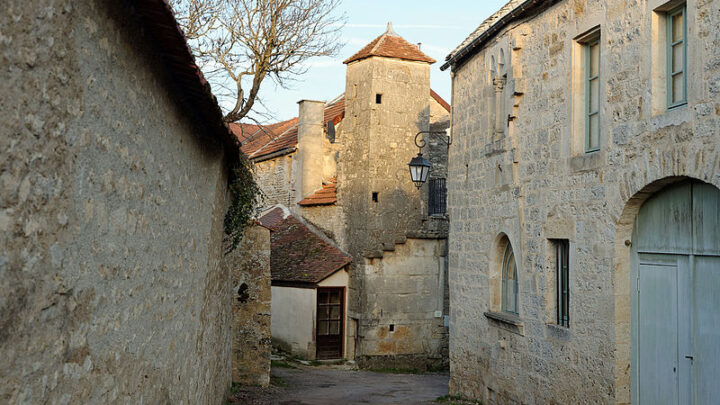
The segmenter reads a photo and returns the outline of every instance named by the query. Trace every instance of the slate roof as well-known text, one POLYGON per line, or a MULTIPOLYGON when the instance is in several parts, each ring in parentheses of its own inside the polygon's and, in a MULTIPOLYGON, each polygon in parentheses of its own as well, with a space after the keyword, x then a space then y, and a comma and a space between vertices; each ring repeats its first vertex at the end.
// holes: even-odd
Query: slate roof
POLYGON ((317 190, 311 195, 298 202, 298 205, 305 206, 331 205, 337 203, 337 178, 333 177, 328 182, 323 184, 321 189, 317 190))
POLYGON ((484 43, 512 21, 532 11, 542 10, 560 1, 558 0, 510 0, 496 12, 486 19, 459 45, 446 57, 446 62, 441 66, 441 70, 445 70, 449 67, 454 65, 470 55, 484 43))
POLYGON ((278 282, 304 284, 316 284, 351 263, 351 258, 324 237, 315 232, 287 211, 280 207, 276 207, 259 218, 262 225, 270 229, 271 233, 271 258, 270 262, 272 282, 278 282))
POLYGON ((391 23, 388 23, 387 31, 372 41, 356 53, 344 61, 343 63, 347 64, 359 60, 374 56, 388 57, 414 61, 426 62, 431 64, 437 62, 422 52, 418 46, 410 43, 393 31, 391 23))

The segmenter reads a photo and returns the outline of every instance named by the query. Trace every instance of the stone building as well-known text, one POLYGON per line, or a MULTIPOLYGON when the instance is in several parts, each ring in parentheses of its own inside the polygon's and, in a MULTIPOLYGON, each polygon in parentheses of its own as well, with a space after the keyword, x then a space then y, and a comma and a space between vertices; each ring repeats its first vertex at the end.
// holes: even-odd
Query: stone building
POLYGON ((488 19, 449 55, 444 68, 452 68, 453 142, 449 156, 448 199, 450 217, 449 254, 451 311, 450 330, 451 393, 483 399, 484 403, 643 403, 710 404, 720 398, 720 314, 720 190, 720 23, 718 0, 512 1, 488 19))
POLYGON ((444 317, 447 313, 446 243, 447 223, 444 204, 447 152, 446 133, 450 106, 430 88, 430 64, 436 62, 398 35, 389 26, 388 30, 347 60, 345 93, 330 102, 300 100, 298 117, 269 126, 236 125, 232 128, 241 140, 243 151, 254 161, 256 178, 265 193, 267 206, 284 205, 296 216, 320 230, 352 258, 348 279, 345 338, 342 357, 355 359, 368 366, 376 364, 423 368, 444 366, 447 360, 447 328, 444 317), (426 139, 429 144, 423 151, 435 165, 430 181, 419 190, 409 177, 408 163, 418 152, 413 139, 419 131, 431 129, 442 132, 426 139))
POLYGON ((272 298, 272 337, 273 345, 291 353, 310 359, 342 359, 347 333, 345 310, 347 306, 348 268, 352 258, 337 247, 333 241, 309 224, 293 215, 286 207, 276 206, 260 217, 260 222, 271 230, 272 298))
POLYGON ((228 201, 228 172, 238 159, 236 139, 222 120, 221 112, 189 51, 166 1, 131 1, 113 2, 89 0, 9 1, 0 14, 0 128, 0 403, 142 403, 205 404, 222 402, 231 380, 232 304, 230 273, 221 270, 223 221, 228 201))

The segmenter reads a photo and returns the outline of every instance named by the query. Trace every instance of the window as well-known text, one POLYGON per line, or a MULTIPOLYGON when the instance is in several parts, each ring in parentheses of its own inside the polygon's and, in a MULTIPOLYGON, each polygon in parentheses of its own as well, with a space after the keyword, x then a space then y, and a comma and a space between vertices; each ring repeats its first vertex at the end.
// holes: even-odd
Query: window
POLYGON ((502 311, 518 315, 518 294, 517 271, 517 267, 513 251, 510 242, 508 241, 503 255, 502 270, 502 311))
POLYGON ((569 327, 569 241, 565 239, 553 240, 555 249, 556 287, 556 292, 557 324, 565 327, 569 327))
POLYGON ((586 153, 599 150, 600 126, 599 114, 600 94, 599 90, 600 76, 599 66, 600 52, 600 48, 599 35, 583 45, 583 49, 585 61, 585 147, 586 153))
POLYGON ((381 104, 382 100, 382 94, 376 94, 376 104, 381 104))
POLYGON ((372 192, 372 201, 377 203, 378 202, 378 198, 379 194, 378 192, 372 192))
POLYGON ((686 25, 686 6, 684 4, 666 13, 666 30, 667 78, 667 102, 668 108, 676 107, 687 103, 687 80, 686 76, 687 58, 686 25))
POLYGON ((429 184, 428 215, 444 215, 446 212, 446 194, 447 196, 446 182, 446 178, 438 178, 434 179, 430 179, 429 184))

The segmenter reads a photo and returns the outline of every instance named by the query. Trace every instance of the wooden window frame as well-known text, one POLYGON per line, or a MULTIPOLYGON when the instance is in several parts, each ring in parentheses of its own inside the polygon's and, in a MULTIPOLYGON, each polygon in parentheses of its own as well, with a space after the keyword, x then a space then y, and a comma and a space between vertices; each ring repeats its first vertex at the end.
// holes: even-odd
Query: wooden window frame
POLYGON ((666 70, 667 74, 666 83, 667 105, 668 110, 682 106, 687 104, 687 13, 686 4, 684 3, 668 11, 665 16, 666 28, 666 70), (681 73, 683 77, 682 89, 683 87, 683 98, 677 102, 673 102, 674 95, 673 90, 673 77, 681 73), (683 31, 681 41, 673 41, 673 18, 679 14, 682 15, 682 26, 683 31), (673 47, 678 44, 682 44, 682 69, 678 71, 673 71, 673 47))
POLYGON ((601 49, 600 38, 600 30, 592 33, 590 38, 582 42, 582 47, 584 55, 584 64, 585 106, 584 110, 585 112, 585 153, 592 153, 600 150, 601 137, 600 116, 600 104, 601 99, 600 82, 601 49), (591 146, 591 136, 590 121, 596 114, 598 118, 597 137, 597 146, 591 146), (591 48, 596 45, 598 46, 597 69, 597 75, 591 77, 591 48), (596 79, 598 83, 598 90, 596 95, 597 99, 597 110, 592 111, 592 101, 590 97, 591 82, 596 79))

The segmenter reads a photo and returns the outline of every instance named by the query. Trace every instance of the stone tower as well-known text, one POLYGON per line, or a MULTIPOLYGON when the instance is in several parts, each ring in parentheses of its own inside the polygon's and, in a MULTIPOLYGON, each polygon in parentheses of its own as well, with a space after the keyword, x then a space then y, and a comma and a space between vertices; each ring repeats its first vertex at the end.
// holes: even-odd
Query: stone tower
MULTIPOLYGON (((419 46, 409 43, 393 31, 389 23, 387 31, 345 61, 347 65, 345 100, 346 111, 341 156, 338 166, 338 200, 341 201, 347 235, 345 248, 353 257, 353 268, 351 272, 349 314, 357 323, 357 336, 376 335, 378 325, 383 324, 383 316, 398 305, 395 301, 384 305, 377 300, 376 291, 394 285, 373 267, 381 260, 384 251, 394 251, 396 243, 404 243, 407 237, 421 232, 424 209, 420 192, 410 180, 408 162, 419 152, 413 141, 417 131, 428 130, 430 111, 430 65, 436 61, 420 51, 419 46)), ((375 355, 376 350, 364 350, 361 341, 355 352, 358 356, 375 355)))

